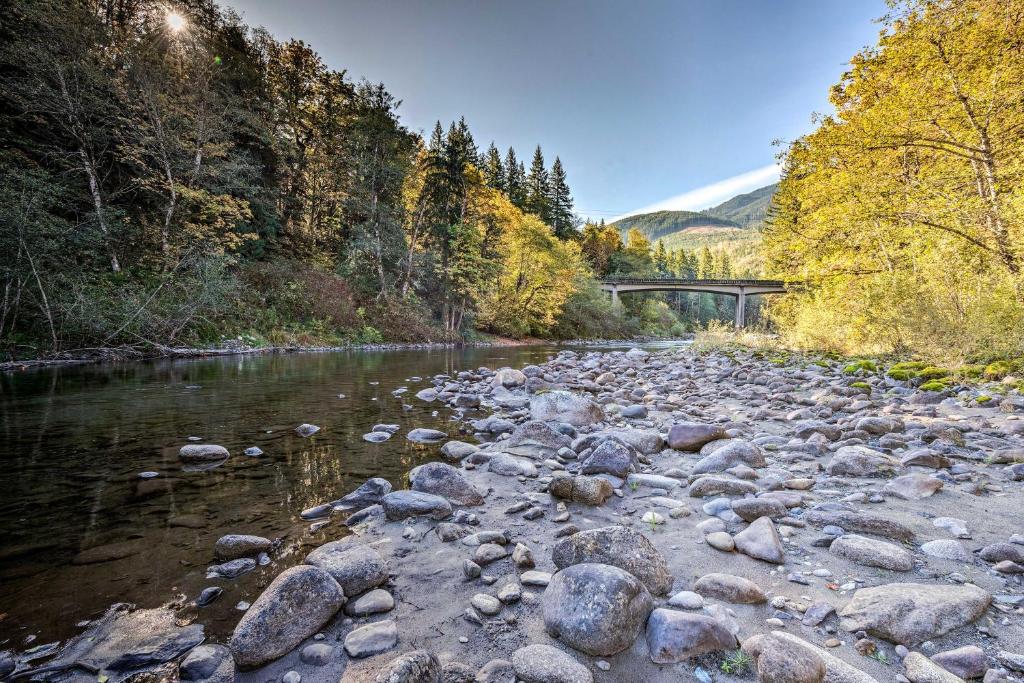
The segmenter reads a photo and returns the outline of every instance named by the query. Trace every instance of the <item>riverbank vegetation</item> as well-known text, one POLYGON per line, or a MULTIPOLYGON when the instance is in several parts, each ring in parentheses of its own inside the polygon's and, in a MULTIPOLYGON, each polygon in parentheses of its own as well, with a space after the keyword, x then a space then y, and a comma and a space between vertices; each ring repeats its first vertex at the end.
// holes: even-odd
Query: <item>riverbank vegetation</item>
POLYGON ((636 334, 651 321, 615 309, 594 290, 591 266, 583 252, 565 167, 557 156, 550 162, 538 145, 526 168, 514 149, 479 148, 465 119, 438 125, 426 136, 406 128, 399 117, 399 101, 380 84, 357 82, 326 66, 312 48, 299 40, 279 41, 263 30, 248 27, 233 13, 205 0, 178 3, 33 0, 8 4, 0 15, 3 75, 0 171, 0 288, 0 340, 11 358, 115 346, 208 345, 235 338, 251 344, 331 344, 379 342, 458 341, 480 334, 580 337, 636 334))
POLYGON ((798 348, 817 348, 851 354, 900 353, 957 365, 1024 356, 1024 24, 1024 2, 910 0, 894 4, 877 46, 855 55, 846 74, 831 92, 836 114, 820 118, 815 131, 793 142, 784 155, 784 171, 763 236, 769 274, 808 284, 808 288, 774 303, 772 313, 784 342, 798 348))

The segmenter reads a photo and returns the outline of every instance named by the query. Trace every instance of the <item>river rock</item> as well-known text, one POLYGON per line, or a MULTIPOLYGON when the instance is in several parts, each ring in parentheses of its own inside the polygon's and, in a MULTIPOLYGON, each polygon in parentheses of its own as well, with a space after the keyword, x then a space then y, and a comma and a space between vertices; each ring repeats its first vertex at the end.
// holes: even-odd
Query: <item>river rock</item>
POLYGON ((653 606, 650 594, 638 579, 623 569, 605 564, 583 563, 570 566, 556 573, 543 594, 543 619, 547 633, 574 648, 595 656, 609 656, 628 648, 637 637, 653 606))
POLYGON ((179 665, 178 672, 181 680, 196 683, 232 683, 235 679, 235 664, 229 649, 222 645, 205 644, 194 647, 179 665))
POLYGON ((951 539, 939 539, 927 542, 921 545, 921 551, 926 555, 932 557, 959 562, 970 562, 972 558, 970 553, 959 541, 951 539))
POLYGON ((678 663, 706 653, 734 649, 737 645, 736 637, 721 623, 708 615, 659 608, 650 613, 646 628, 646 637, 649 653, 653 662, 661 664, 678 663))
POLYGON ((614 493, 613 485, 605 479, 595 477, 562 475, 554 477, 547 488, 552 496, 591 506, 600 506, 614 493))
POLYGON ((747 498, 732 500, 731 508, 739 517, 748 522, 752 522, 761 517, 777 518, 785 516, 787 512, 786 506, 778 500, 768 497, 761 498, 747 498))
POLYGON ((388 520, 394 521, 413 516, 426 516, 432 519, 441 520, 452 515, 452 506, 444 497, 424 492, 403 490, 390 493, 384 496, 381 503, 388 520))
POLYGON ((195 463, 214 462, 223 460, 229 457, 229 453, 227 449, 222 446, 210 444, 190 444, 182 447, 179 451, 179 459, 186 463, 195 463))
POLYGON ((866 513, 843 511, 810 510, 804 515, 804 519, 810 524, 821 527, 834 526, 849 532, 861 532, 901 541, 913 541, 915 534, 910 528, 888 517, 866 513))
POLYGON ((484 498, 476 488, 462 474, 458 469, 445 463, 437 462, 430 462, 416 468, 411 479, 411 488, 416 491, 440 496, 455 504, 465 506, 475 506, 484 504, 484 498))
POLYGON ((800 644, 789 639, 781 638, 773 634, 759 634, 744 641, 742 649, 755 660, 759 683, 821 683, 826 677, 826 664, 814 649, 800 644))
POLYGON ((397 645, 398 639, 398 632, 396 622, 390 619, 369 624, 355 629, 347 634, 344 641, 344 649, 351 658, 360 658, 367 657, 387 651, 397 645))
POLYGON ((456 461, 460 461, 478 451, 479 447, 473 444, 455 440, 446 442, 440 450, 441 455, 449 460, 456 461))
POLYGON ((696 463, 692 470, 692 474, 702 474, 722 472, 737 465, 745 465, 751 467, 762 467, 766 464, 763 452, 756 444, 740 440, 730 440, 720 447, 714 450, 696 463))
POLYGON ((940 479, 924 474, 915 473, 897 477, 885 485, 885 492, 905 500, 917 500, 929 497, 942 489, 944 483, 940 479))
POLYGON ((973 585, 939 585, 908 583, 893 583, 880 586, 858 589, 852 599, 839 613, 842 629, 852 632, 863 630, 872 635, 909 646, 937 637, 974 621, 984 613, 991 601, 989 592, 973 585))
POLYGON ((762 589, 755 583, 742 577, 721 573, 710 573, 701 577, 694 583, 693 591, 706 598, 709 597, 736 604, 757 604, 766 602, 767 598, 762 589))
POLYGON ((830 546, 830 552, 835 555, 865 566, 877 567, 894 571, 910 571, 914 565, 913 555, 908 551, 894 544, 853 534, 846 534, 835 539, 830 546))
POLYGON ((728 496, 739 496, 756 493, 759 489, 755 484, 743 480, 712 476, 702 476, 691 483, 688 489, 689 497, 728 496))
POLYGON ((580 473, 585 475, 602 474, 610 474, 624 479, 637 462, 637 455, 634 449, 614 439, 607 439, 599 444, 593 451, 581 464, 580 473))
POLYGON ((407 439, 415 443, 435 443, 447 439, 448 435, 444 432, 438 430, 426 428, 417 428, 410 431, 407 435, 407 439))
POLYGON ((879 683, 876 679, 856 667, 803 639, 784 631, 777 630, 770 633, 772 637, 790 644, 795 647, 805 648, 818 657, 823 663, 825 667, 825 675, 824 680, 828 683, 879 683))
POLYGON ((919 652, 910 652, 903 659, 906 678, 912 683, 963 683, 963 679, 951 673, 919 652))
POLYGON ((334 510, 354 512, 380 503, 384 496, 391 492, 392 486, 387 480, 379 477, 374 477, 369 479, 353 491, 331 504, 334 510))
POLYGON ((646 536, 636 530, 621 526, 610 526, 576 533, 558 542, 552 552, 552 561, 560 569, 583 563, 597 563, 617 567, 628 572, 640 580, 652 595, 665 595, 671 590, 673 579, 665 559, 646 536))
POLYGON ((489 458, 487 466, 488 471, 492 472, 501 476, 520 477, 518 476, 536 477, 538 473, 536 466, 528 460, 504 453, 496 453, 489 458))
POLYGON ((496 388, 515 389, 524 386, 527 381, 527 377, 522 371, 511 368, 503 368, 496 371, 492 379, 492 386, 496 388))
POLYGON ((776 564, 785 564, 785 554, 781 538, 773 522, 767 517, 761 517, 756 520, 745 529, 733 537, 736 550, 753 558, 776 564))
POLYGON ((399 656, 385 664, 374 679, 375 683, 442 683, 442 667, 438 659, 433 653, 423 650, 416 650, 399 656))
POLYGON ((833 476, 870 477, 881 477, 890 475, 900 467, 899 461, 883 453, 864 446, 854 445, 839 448, 825 468, 826 472, 833 476))
POLYGON ((306 638, 316 632, 334 616, 346 600, 342 589, 329 573, 317 567, 306 565, 300 565, 290 568, 278 575, 243 615, 230 638, 229 646, 238 666, 245 668, 255 667, 278 658, 290 651, 306 638))
POLYGON ((377 588, 368 592, 349 602, 345 605, 344 610, 347 615, 356 617, 369 616, 375 614, 385 613, 392 610, 395 605, 394 599, 390 593, 386 590, 377 588))
POLYGON ((726 434, 723 428, 717 425, 687 422, 673 424, 670 429, 667 440, 669 447, 675 450, 686 451, 697 451, 706 444, 712 441, 726 438, 726 434))
POLYGON ((603 420, 605 415, 599 406, 590 400, 567 391, 549 391, 535 396, 530 399, 530 415, 533 420, 563 422, 579 427, 590 425, 603 420))
POLYGON ((308 423, 304 423, 295 428, 295 432, 300 436, 308 438, 320 431, 320 427, 308 423))
POLYGON ((937 653, 931 656, 931 660, 950 673, 963 679, 970 679, 983 677, 988 667, 987 658, 984 651, 975 644, 937 653))
POLYGON ((329 573, 343 590, 346 597, 353 597, 384 583, 388 578, 386 561, 376 550, 368 546, 352 542, 348 538, 324 544, 309 553, 304 560, 305 564, 318 567, 329 573))
POLYGON ((230 534, 221 537, 215 544, 214 553, 217 559, 222 561, 236 559, 242 557, 256 555, 270 550, 272 543, 269 539, 260 536, 236 534, 230 534))
POLYGON ((511 453, 540 460, 553 456, 559 449, 571 446, 572 440, 569 436, 560 432, 545 422, 532 420, 515 427, 510 436, 502 445, 504 450, 511 453))
MULTIPOLYGON (((512 656, 512 666, 517 677, 527 683, 593 683, 593 677, 587 667, 577 661, 570 655, 554 647, 543 644, 534 644, 516 650, 512 656)), ((502 680, 488 676, 482 679, 478 673, 476 681, 502 680)))

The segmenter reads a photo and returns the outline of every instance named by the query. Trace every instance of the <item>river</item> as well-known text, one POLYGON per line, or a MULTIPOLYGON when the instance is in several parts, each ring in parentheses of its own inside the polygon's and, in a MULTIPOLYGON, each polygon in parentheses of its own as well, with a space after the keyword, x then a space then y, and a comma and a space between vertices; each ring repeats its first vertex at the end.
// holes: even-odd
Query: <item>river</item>
POLYGON ((429 385, 431 376, 482 367, 519 367, 544 360, 559 350, 554 345, 227 356, 205 359, 48 368, 0 375, 0 619, 0 649, 20 650, 69 637, 79 631, 78 623, 94 617, 116 601, 151 607, 177 600, 186 606, 205 586, 220 585, 225 593, 209 607, 185 606, 181 612, 206 624, 215 639, 229 632, 240 615, 236 604, 253 600, 282 566, 299 561, 308 549, 345 533, 337 519, 316 533, 298 515, 303 509, 337 498, 372 476, 385 477, 399 488, 408 469, 433 456, 437 447, 413 445, 403 437, 413 427, 431 427, 457 435, 461 427, 444 405, 416 400, 413 394, 429 385), (270 565, 231 581, 205 579, 215 540, 225 533, 248 533, 283 539, 283 549, 270 565), (191 439, 226 446, 233 457, 210 471, 187 471, 178 460, 177 451, 191 439), (371 445, 361 436, 381 421, 402 426, 390 441, 371 445), (303 422, 322 428, 311 439, 298 436, 293 429, 303 422), (264 455, 250 458, 241 452, 254 445, 264 455))

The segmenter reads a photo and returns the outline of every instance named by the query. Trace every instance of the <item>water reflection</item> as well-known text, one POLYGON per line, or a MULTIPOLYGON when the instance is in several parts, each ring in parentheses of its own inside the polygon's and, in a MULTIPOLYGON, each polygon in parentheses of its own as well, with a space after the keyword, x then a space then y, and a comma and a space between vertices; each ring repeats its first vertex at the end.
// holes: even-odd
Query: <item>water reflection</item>
POLYGON ((252 599, 281 567, 272 565, 232 581, 208 581, 204 577, 215 539, 227 531, 284 538, 289 552, 277 562, 296 562, 307 547, 344 533, 336 521, 311 536, 299 511, 342 495, 370 476, 384 476, 399 486, 404 472, 434 452, 403 439, 409 428, 430 427, 456 433, 458 426, 446 409, 413 398, 432 375, 480 367, 520 366, 545 360, 556 348, 532 346, 514 348, 335 353, 237 357, 48 369, 0 376, 0 491, 0 647, 24 647, 27 639, 41 642, 73 635, 75 623, 121 600, 154 607, 182 594, 194 597, 205 585, 223 585, 226 594, 204 611, 202 620, 220 635, 237 620, 236 602, 252 599), (210 471, 184 472, 176 454, 191 436, 227 447, 233 457, 210 471), (398 423, 402 431, 383 444, 367 444, 361 437, 379 422, 398 423), (293 428, 306 421, 322 427, 312 438, 298 437, 293 428), (265 455, 254 459, 241 454, 249 446, 259 446, 265 455), (160 476, 141 480, 142 471, 157 471, 160 476), (397 397, 391 392, 404 385, 408 393, 397 397))

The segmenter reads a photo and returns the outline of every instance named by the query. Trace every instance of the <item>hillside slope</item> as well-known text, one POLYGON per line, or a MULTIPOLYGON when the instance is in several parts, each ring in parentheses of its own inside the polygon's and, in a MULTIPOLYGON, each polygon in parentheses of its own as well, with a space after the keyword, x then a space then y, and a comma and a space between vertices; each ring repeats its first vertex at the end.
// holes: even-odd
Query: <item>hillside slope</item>
POLYGON ((765 218, 773 195, 779 185, 775 183, 752 191, 748 193, 738 195, 712 208, 706 210, 707 214, 732 221, 745 228, 753 227, 760 224, 765 218))

